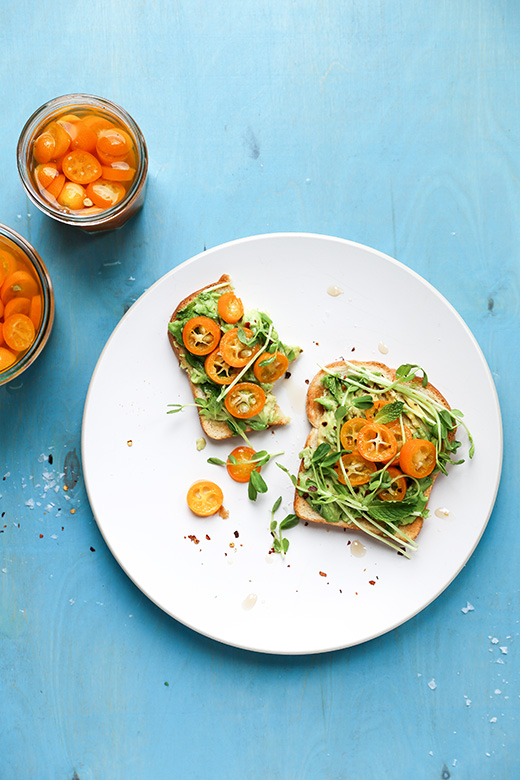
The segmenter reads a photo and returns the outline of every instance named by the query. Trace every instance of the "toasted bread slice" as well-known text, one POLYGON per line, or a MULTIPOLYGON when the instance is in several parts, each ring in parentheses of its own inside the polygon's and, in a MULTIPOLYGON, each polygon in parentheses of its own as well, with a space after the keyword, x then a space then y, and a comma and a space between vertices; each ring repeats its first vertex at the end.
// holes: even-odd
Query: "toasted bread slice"
MULTIPOLYGON (((179 362, 180 367, 186 371, 190 386, 194 399, 205 399, 205 393, 199 384, 195 384, 190 377, 189 365, 186 359, 187 351, 183 343, 178 341, 168 329, 168 337, 172 348, 179 362)), ((174 323, 180 313, 204 291, 218 286, 222 294, 234 290, 229 274, 223 274, 218 281, 208 285, 194 292, 182 300, 177 306, 170 319, 170 323, 174 323)), ((199 420, 205 434, 212 439, 221 440, 235 437, 237 434, 231 431, 226 421, 212 419, 206 416, 199 409, 199 420)), ((291 420, 282 411, 276 402, 272 415, 272 421, 267 427, 287 425, 291 420)), ((252 431, 248 424, 244 432, 252 431)))
MULTIPOLYGON (((307 416, 312 427, 304 447, 317 448, 320 442, 319 429, 324 424, 325 412, 324 407, 316 400, 323 395, 322 380, 326 372, 322 370, 315 375, 308 388, 306 406, 307 416)), ((362 529, 376 535, 382 535, 380 531, 367 520, 358 518, 359 526, 346 520, 335 523, 328 522, 296 489, 294 503, 294 510, 300 519, 354 530, 362 529)), ((356 361, 350 361, 352 365, 364 366, 383 375, 391 382, 395 380, 395 371, 382 363, 370 361, 366 362, 356 361)), ((422 517, 418 517, 412 522, 400 527, 399 531, 403 539, 415 540, 422 528, 424 521, 422 517)), ((447 401, 435 387, 429 383, 420 390, 449 410, 450 406, 447 401)), ((327 370, 339 373, 348 371, 348 365, 342 361, 337 361, 326 366, 327 370)), ((435 478, 438 476, 438 472, 432 476, 433 481, 424 493, 429 499, 435 478)), ((448 434, 449 441, 453 440, 456 433, 455 429, 448 434)), ((303 460, 300 465, 299 475, 305 470, 303 460)), ((414 380, 419 384, 421 380, 414 380)))

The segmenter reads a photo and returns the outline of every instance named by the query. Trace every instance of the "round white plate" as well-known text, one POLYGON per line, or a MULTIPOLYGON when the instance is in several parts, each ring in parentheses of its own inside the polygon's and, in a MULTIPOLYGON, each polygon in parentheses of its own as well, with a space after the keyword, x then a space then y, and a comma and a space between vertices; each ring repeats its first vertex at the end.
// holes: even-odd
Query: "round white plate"
MULTIPOLYGON (((350 646, 383 634, 417 614, 446 588, 471 556, 489 519, 499 482, 502 456, 501 415, 490 371, 473 335, 451 305, 427 282, 395 260, 375 250, 342 239, 309 234, 273 234, 233 241, 200 254, 163 276, 132 306, 111 335, 93 374, 84 411, 82 438, 83 469, 90 503, 100 529, 115 558, 138 587, 167 613, 200 633, 231 645, 262 652, 292 654, 316 653, 350 646), (292 511, 293 490, 287 476, 272 461, 261 471, 270 489, 254 503, 247 498, 247 486, 233 482, 222 467, 207 464, 209 456, 224 458, 241 440, 209 441, 202 452, 195 445, 202 433, 195 408, 167 416, 168 404, 193 401, 186 376, 179 368, 166 334, 170 315, 184 296, 216 280, 228 272, 246 306, 269 312, 284 343, 302 345, 304 352, 292 368, 292 376, 277 383, 280 406, 293 418, 289 426, 250 435, 256 448, 285 453, 277 459, 295 474, 309 427, 304 408, 306 384, 323 365, 341 357, 381 361, 394 368, 403 363, 420 364, 454 408, 462 409, 476 443, 476 456, 437 480, 430 502, 430 514, 419 537, 419 549, 410 561, 360 533, 304 524, 285 532, 291 543, 286 558, 271 553, 270 510, 279 495, 283 499, 276 520, 292 511), (196 518, 186 506, 187 488, 200 477, 216 481, 223 489, 228 517, 196 518), (367 548, 364 557, 354 557, 351 541, 358 539, 367 548), (335 297, 328 294, 331 286, 344 291, 335 297)), ((468 454, 467 436, 459 429, 462 457, 468 454)))

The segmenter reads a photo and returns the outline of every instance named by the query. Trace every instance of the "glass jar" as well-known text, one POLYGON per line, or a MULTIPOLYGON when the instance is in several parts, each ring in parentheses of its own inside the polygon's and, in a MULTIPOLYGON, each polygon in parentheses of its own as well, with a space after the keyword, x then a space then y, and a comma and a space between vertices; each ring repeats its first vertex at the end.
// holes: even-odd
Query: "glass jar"
POLYGON ((0 386, 17 377, 31 365, 43 349, 49 338, 54 320, 54 294, 51 280, 43 261, 33 247, 20 235, 6 226, 0 225, 0 386), (20 339, 32 337, 32 342, 26 346, 20 339), (5 324, 10 319, 10 326, 5 324), (32 322, 32 327, 27 321, 32 322))
MULTIPOLYGON (((38 208, 53 219, 68 225, 73 225, 87 232, 105 231, 121 227, 143 205, 148 162, 146 143, 140 129, 132 118, 125 110, 114 103, 103 98, 85 94, 73 94, 56 98, 41 106, 29 119, 22 130, 17 147, 17 164, 22 183, 29 197, 38 208), (115 205, 98 208, 91 200, 83 202, 91 206, 76 211, 59 202, 59 196, 53 197, 41 186, 37 186, 35 176, 36 161, 34 157, 35 141, 51 123, 67 121, 67 117, 75 117, 75 121, 89 117, 117 125, 115 130, 122 128, 133 142, 132 153, 134 157, 131 170, 135 171, 131 181, 122 184, 120 178, 116 183, 109 182, 113 189, 123 187, 127 191, 115 205)), ((55 167, 57 176, 60 169, 53 160, 48 164, 55 167)), ((95 164, 102 165, 96 158, 95 164)), ((64 154, 58 163, 63 162, 64 154)))

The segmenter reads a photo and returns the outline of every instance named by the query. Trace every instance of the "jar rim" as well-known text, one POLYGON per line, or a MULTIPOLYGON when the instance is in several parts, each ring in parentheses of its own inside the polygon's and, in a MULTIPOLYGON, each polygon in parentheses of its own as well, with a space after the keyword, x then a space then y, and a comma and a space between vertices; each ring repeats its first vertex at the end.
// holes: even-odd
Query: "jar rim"
POLYGON ((139 196, 147 174, 148 162, 147 148, 143 133, 131 115, 118 104, 106 98, 86 93, 71 93, 51 99, 35 110, 25 123, 20 134, 17 145, 17 163, 19 175, 25 190, 32 202, 48 216, 62 223, 79 227, 88 227, 99 226, 109 222, 131 206, 139 196), (122 123, 126 123, 134 137, 137 149, 137 169, 131 186, 122 200, 94 216, 62 212, 52 206, 41 197, 30 177, 28 154, 35 136, 39 129, 53 113, 57 113, 68 105, 87 108, 93 106, 98 107, 108 113, 114 114, 122 123))
POLYGON ((52 281, 46 266, 39 254, 35 249, 24 237, 8 226, 0 223, 0 237, 11 241, 28 259, 38 276, 42 288, 43 296, 42 318, 33 343, 22 358, 4 371, 0 373, 0 387, 16 378, 34 362, 46 344, 50 335, 54 321, 55 309, 54 293, 52 281))

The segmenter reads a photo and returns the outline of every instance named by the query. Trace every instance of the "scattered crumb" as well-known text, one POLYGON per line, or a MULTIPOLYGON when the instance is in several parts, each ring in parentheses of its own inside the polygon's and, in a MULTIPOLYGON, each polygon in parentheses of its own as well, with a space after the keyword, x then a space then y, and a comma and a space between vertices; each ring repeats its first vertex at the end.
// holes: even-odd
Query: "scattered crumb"
POLYGON ((222 505, 218 511, 218 514, 221 518, 226 519, 229 517, 229 511, 224 508, 222 505))

